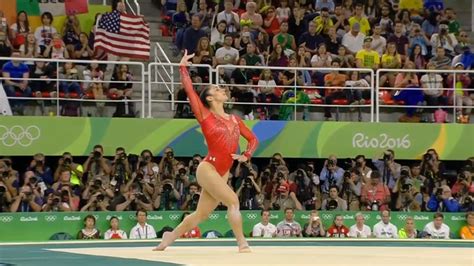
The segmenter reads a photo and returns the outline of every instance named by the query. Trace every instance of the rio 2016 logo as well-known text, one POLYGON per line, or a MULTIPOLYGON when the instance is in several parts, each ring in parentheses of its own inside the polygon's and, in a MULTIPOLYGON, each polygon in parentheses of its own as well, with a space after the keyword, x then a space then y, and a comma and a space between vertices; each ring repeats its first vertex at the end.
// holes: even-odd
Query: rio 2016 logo
POLYGON ((411 142, 409 138, 409 134, 406 134, 405 136, 397 138, 390 137, 388 134, 383 133, 376 137, 371 137, 367 136, 363 133, 356 133, 352 139, 352 146, 355 148, 370 148, 391 149, 396 148, 407 149, 411 147, 411 142))

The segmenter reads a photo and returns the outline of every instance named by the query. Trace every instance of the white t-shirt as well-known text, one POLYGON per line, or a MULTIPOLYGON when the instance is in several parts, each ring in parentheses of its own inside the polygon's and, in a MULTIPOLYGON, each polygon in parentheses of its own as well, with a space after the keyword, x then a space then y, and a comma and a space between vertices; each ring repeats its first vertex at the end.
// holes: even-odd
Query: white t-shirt
POLYGON ((270 223, 266 224, 268 225, 263 225, 262 223, 258 223, 253 227, 252 236, 254 237, 258 237, 271 238, 275 236, 277 231, 277 230, 276 226, 270 223))
POLYGON ((58 32, 57 31, 54 27, 50 26, 41 26, 37 27, 34 34, 39 46, 45 46, 49 45, 52 40, 54 34, 58 32))
POLYGON ((350 232, 349 230, 348 236, 354 238, 369 238, 372 236, 370 227, 364 224, 362 230, 359 230, 356 224, 355 224, 350 227, 350 232))
POLYGON ((357 36, 353 36, 353 35, 350 31, 343 36, 342 43, 342 45, 346 47, 350 52, 355 54, 356 53, 361 50, 362 50, 365 36, 364 34, 359 32, 357 36))
POLYGON ((132 228, 130 232, 130 239, 152 239, 157 238, 157 236, 155 230, 152 225, 146 224, 142 228, 142 226, 138 224, 132 228))
POLYGON ((104 239, 108 240, 113 238, 111 237, 115 235, 114 239, 118 239, 116 238, 117 236, 120 237, 122 239, 127 239, 127 235, 125 231, 118 229, 120 230, 115 231, 111 229, 108 229, 104 234, 104 239))
POLYGON ((450 239, 450 229, 447 225, 443 223, 439 229, 436 229, 434 225, 434 222, 429 222, 431 223, 426 224, 423 231, 431 235, 431 238, 440 239, 450 239))
POLYGON ((225 64, 235 64, 239 57, 239 51, 236 49, 232 47, 228 48, 228 49, 224 47, 220 47, 216 52, 215 55, 216 58, 223 58, 225 64))
POLYGON ((443 88, 443 79, 441 75, 432 73, 430 74, 424 74, 421 78, 420 80, 425 94, 431 96, 440 96, 442 93, 441 89, 443 88))
POLYGON ((372 45, 371 44, 372 49, 373 49, 378 52, 380 57, 383 55, 385 47, 386 47, 386 39, 382 36, 378 37, 380 38, 373 38, 372 45))
POLYGON ((384 224, 383 221, 378 222, 380 223, 375 224, 373 229, 373 233, 376 238, 398 238, 398 231, 396 226, 390 223, 388 224, 384 224))

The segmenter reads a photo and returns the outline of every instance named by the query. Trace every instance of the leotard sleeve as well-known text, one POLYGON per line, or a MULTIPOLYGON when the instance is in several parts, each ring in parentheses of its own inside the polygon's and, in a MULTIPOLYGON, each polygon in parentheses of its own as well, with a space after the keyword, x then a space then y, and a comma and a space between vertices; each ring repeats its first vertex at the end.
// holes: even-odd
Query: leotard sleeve
POLYGON ((239 119, 238 124, 239 122, 239 127, 240 133, 248 142, 246 151, 242 154, 245 155, 249 160, 252 156, 252 155, 255 151, 258 145, 258 140, 255 134, 245 125, 241 119, 239 119))
POLYGON ((186 66, 180 66, 180 69, 181 81, 183 85, 185 91, 190 102, 191 108, 195 116, 199 123, 200 123, 208 116, 210 112, 202 103, 199 96, 198 95, 195 91, 193 87, 192 82, 190 77, 186 66))

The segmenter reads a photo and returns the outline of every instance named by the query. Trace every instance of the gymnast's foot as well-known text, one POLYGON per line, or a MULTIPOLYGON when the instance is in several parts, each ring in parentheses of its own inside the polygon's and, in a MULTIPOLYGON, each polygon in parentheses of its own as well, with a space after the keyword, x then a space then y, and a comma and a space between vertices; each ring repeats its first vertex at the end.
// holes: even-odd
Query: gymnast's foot
POLYGON ((239 245, 239 253, 251 253, 251 250, 246 240, 242 241, 239 245))
POLYGON ((161 243, 156 247, 152 250, 155 251, 164 251, 170 244, 174 242, 173 232, 165 232, 163 235, 161 243))

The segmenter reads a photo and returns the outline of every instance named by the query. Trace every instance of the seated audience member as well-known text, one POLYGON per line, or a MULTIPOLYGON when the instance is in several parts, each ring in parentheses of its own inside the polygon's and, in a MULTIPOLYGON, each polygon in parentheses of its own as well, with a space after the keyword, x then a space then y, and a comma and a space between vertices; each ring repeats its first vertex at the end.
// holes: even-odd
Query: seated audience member
POLYGON ((253 227, 252 233, 252 237, 258 237, 271 238, 276 236, 277 234, 277 227, 268 221, 270 221, 270 212, 267 210, 262 210, 261 215, 261 222, 257 224, 253 227))
POLYGON ((127 239, 127 233, 119 228, 119 220, 116 216, 112 216, 109 220, 109 223, 110 227, 104 234, 104 239, 108 240, 109 239, 127 239))
POLYGON ((157 238, 156 232, 154 228, 150 225, 147 222, 147 211, 143 209, 141 209, 136 212, 137 224, 137 225, 132 228, 129 235, 131 240, 132 239, 152 239, 157 238))
POLYGON ((423 232, 423 236, 424 238, 437 239, 450 239, 450 229, 447 225, 443 223, 444 217, 445 216, 441 213, 435 213, 433 217, 433 221, 425 225, 423 232))
POLYGON ((303 236, 306 237, 324 237, 326 234, 324 227, 318 213, 318 211, 314 210, 310 213, 308 224, 307 222, 304 227, 303 236))
POLYGON ((344 220, 342 215, 336 215, 334 219, 333 224, 328 228, 326 236, 330 238, 347 238, 350 230, 344 224, 344 220))
POLYGON ((467 212, 466 215, 466 225, 463 226, 460 231, 460 236, 463 240, 464 239, 474 240, 474 213, 472 212, 467 212))
POLYGON ((329 190, 329 196, 328 198, 323 200, 322 205, 322 210, 326 210, 335 211, 333 210, 342 211, 346 211, 347 209, 347 202, 341 198, 339 196, 339 190, 337 186, 331 186, 329 190))
MULTIPOLYGON (((3 65, 2 70, 2 75, 4 79, 3 83, 3 87, 7 96, 10 97, 30 97, 32 93, 31 89, 28 84, 29 73, 29 69, 27 65, 20 61, 18 59, 20 56, 19 52, 16 51, 11 54, 12 58, 16 58, 18 60, 13 59, 3 65), (17 80, 22 79, 24 80, 17 80)), ((24 101, 10 99, 10 104, 14 110, 14 112, 23 113, 23 109, 24 101)))
POLYGON ((398 231, 396 226, 389 222, 391 218, 389 210, 385 210, 380 213, 382 218, 380 222, 374 225, 373 229, 373 233, 376 239, 377 238, 398 238, 398 231))
POLYGON ((411 217, 407 217, 405 222, 405 226, 401 229, 399 230, 398 235, 400 239, 411 239, 420 238, 421 236, 421 232, 420 232, 415 228, 414 219, 411 217))
POLYGON ((77 239, 79 240, 83 240, 100 239, 100 232, 96 227, 96 218, 92 215, 87 215, 84 219, 84 228, 79 231, 77 235, 77 239))
POLYGON ((372 233, 370 227, 366 225, 365 224, 365 219, 363 214, 361 213, 357 213, 356 215, 355 213, 355 218, 356 224, 355 224, 351 226, 349 231, 348 236, 354 238, 368 238, 372 237, 372 233))
POLYGON ((294 220, 294 212, 292 208, 288 208, 286 209, 285 210, 285 219, 279 223, 277 225, 277 236, 280 237, 286 237, 284 238, 293 237, 302 237, 302 230, 301 226, 298 222, 294 220))

